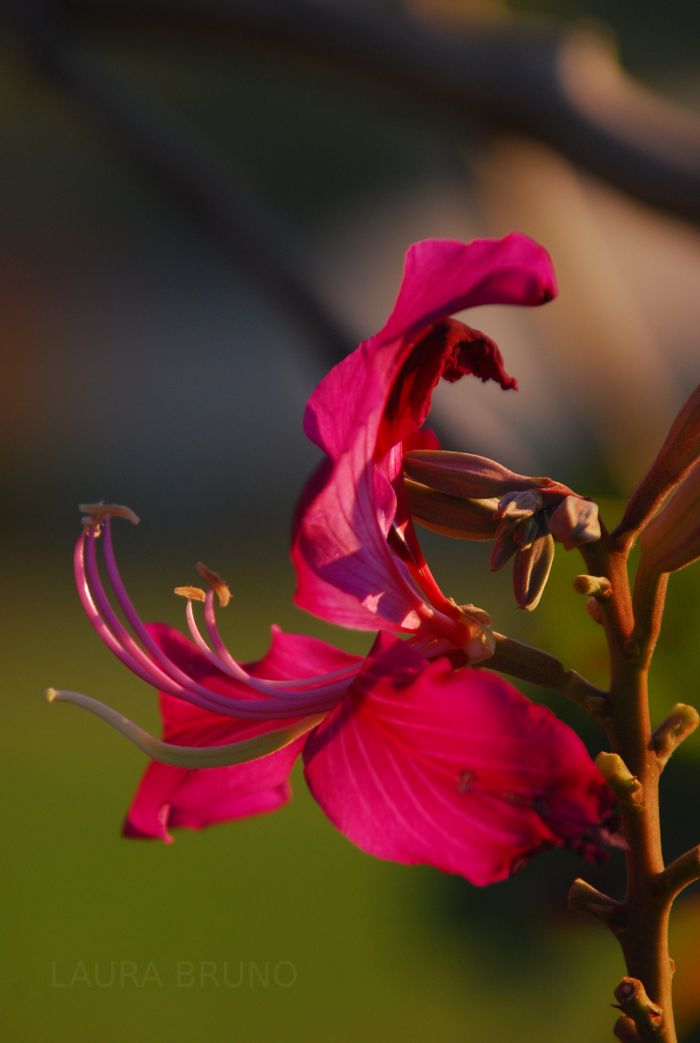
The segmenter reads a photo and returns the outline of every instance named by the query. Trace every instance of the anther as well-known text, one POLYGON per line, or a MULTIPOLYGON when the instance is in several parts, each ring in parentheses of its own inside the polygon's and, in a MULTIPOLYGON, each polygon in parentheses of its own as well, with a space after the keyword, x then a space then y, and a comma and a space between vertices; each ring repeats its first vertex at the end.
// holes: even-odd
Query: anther
POLYGON ((125 505, 101 503, 80 504, 79 509, 83 514, 82 522, 85 527, 94 526, 99 528, 105 519, 109 517, 121 518, 135 525, 140 523, 140 519, 131 508, 125 505))
POLYGON ((173 593, 187 599, 202 602, 206 602, 206 596, 205 592, 202 588, 186 585, 174 588, 173 593))
POLYGON ((201 562, 196 563, 196 570, 198 574, 216 594, 218 598, 220 607, 225 608, 228 604, 231 598, 231 592, 227 584, 217 573, 210 569, 201 562))

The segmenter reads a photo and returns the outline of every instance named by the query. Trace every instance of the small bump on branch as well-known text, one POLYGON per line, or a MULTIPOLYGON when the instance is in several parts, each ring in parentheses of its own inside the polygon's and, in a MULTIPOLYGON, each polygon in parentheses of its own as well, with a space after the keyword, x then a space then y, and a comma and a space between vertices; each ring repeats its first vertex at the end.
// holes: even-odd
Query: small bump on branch
POLYGON ((614 994, 619 1004, 619 1009, 632 1020, 638 1031, 638 1040, 656 1039, 662 1024, 663 1010, 649 998, 641 981, 631 977, 623 977, 614 994))
POLYGON ((664 767, 675 750, 685 739, 695 731, 700 723, 700 716, 695 708, 687 704, 678 703, 673 708, 671 712, 652 735, 651 746, 655 753, 660 766, 664 767))
POLYGON ((597 919, 606 925, 615 933, 624 925, 625 912, 622 904, 600 891, 583 879, 577 877, 572 884, 568 893, 568 907, 570 911, 585 913, 597 919))
POLYGON ((585 595, 604 600, 612 596, 612 586, 608 578, 603 576, 594 576, 586 574, 580 574, 574 579, 573 586, 575 591, 580 594, 585 595))
POLYGON ((621 805, 631 809, 638 810, 643 806, 643 788, 639 779, 631 773, 624 761, 617 753, 600 752, 595 760, 596 765, 610 787, 616 795, 621 805))

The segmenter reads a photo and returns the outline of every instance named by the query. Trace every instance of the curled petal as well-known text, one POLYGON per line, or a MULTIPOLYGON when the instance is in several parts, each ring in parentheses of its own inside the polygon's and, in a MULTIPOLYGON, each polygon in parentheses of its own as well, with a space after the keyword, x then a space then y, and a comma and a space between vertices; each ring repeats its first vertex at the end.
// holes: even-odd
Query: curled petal
POLYGON ((305 772, 311 791, 332 822, 356 845, 375 856, 408 864, 430 864, 483 885, 506 878, 526 859, 544 847, 581 844, 581 838, 595 835, 611 801, 606 786, 577 736, 544 707, 532 703, 499 677, 477 669, 452 670, 445 659, 428 664, 409 647, 385 635, 380 639, 350 698, 332 712, 307 741, 304 752, 305 772))
POLYGON ((329 457, 305 491, 295 524, 292 555, 299 580, 295 600, 302 607, 334 622, 364 628, 410 631, 457 618, 450 604, 430 575, 405 507, 401 475, 402 443, 415 444, 415 436, 427 416, 433 390, 441 376, 453 381, 468 372, 511 388, 515 383, 505 372, 498 347, 483 334, 449 318, 451 313, 477 304, 500 303, 535 305, 551 298, 557 290, 547 252, 526 237, 515 235, 499 240, 482 240, 466 245, 451 241, 432 240, 416 244, 407 253, 404 276, 395 306, 384 328, 334 368, 322 381, 309 400, 304 423, 306 433, 329 457))
MULTIPOLYGON (((476 240, 466 245, 452 240, 427 240, 414 244, 407 252, 403 277, 396 303, 384 327, 332 370, 320 384, 310 399, 305 419, 305 429, 308 437, 333 458, 337 458, 365 427, 369 441, 374 443, 387 399, 418 334, 437 321, 472 306, 501 303, 531 306, 542 304, 556 295, 556 281, 547 251, 526 236, 514 234, 501 239, 476 240)), ((439 370, 434 376, 433 386, 439 376, 439 370)))

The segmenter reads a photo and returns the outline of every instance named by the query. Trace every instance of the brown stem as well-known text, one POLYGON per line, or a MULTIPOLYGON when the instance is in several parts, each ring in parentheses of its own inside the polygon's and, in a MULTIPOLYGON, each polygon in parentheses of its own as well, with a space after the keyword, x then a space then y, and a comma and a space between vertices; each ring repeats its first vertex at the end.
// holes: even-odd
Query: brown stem
POLYGON ((700 845, 697 845, 671 863, 657 879, 656 886, 658 893, 672 900, 686 887, 700 879, 700 845))
POLYGON ((647 568, 643 559, 636 577, 634 593, 634 604, 635 624, 633 638, 639 646, 639 653, 649 665, 661 628, 669 573, 660 573, 652 568, 647 568))
POLYGON ((624 928, 615 931, 623 950, 630 980, 636 980, 640 989, 663 1013, 652 1022, 624 1006, 625 1014, 634 1018, 640 1039, 668 1043, 676 1042, 672 1003, 672 965, 668 951, 668 922, 672 899, 668 889, 658 887, 664 871, 659 818, 658 783, 662 768, 653 746, 647 690, 649 661, 658 632, 665 588, 664 584, 650 588, 636 605, 638 616, 636 628, 628 579, 626 553, 615 548, 611 539, 605 534, 599 542, 581 549, 590 573, 609 577, 612 595, 600 604, 611 657, 610 705, 612 718, 609 727, 615 750, 642 786, 632 799, 619 799, 627 846, 627 889, 624 901, 624 928))
POLYGON ((560 692, 576 702, 602 723, 609 714, 608 695, 573 670, 567 669, 558 658, 540 649, 495 632, 495 653, 483 664, 488 668, 560 692))

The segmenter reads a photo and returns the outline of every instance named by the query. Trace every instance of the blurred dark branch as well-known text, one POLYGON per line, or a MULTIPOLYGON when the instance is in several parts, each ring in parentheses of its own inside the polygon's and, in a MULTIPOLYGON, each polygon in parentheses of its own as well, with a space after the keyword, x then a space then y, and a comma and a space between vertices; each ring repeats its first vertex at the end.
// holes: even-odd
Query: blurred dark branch
POLYGON ((132 29, 140 40, 147 29, 155 33, 161 43, 180 32, 208 37, 215 43, 250 40, 366 75, 433 102, 460 118, 490 131, 508 130, 525 133, 554 147, 573 162, 633 196, 685 218, 700 222, 700 119, 656 96, 622 73, 609 42, 588 32, 559 30, 545 25, 509 22, 448 30, 410 17, 374 10, 371 6, 326 4, 317 0, 63 0, 62 10, 101 27, 132 29))
POLYGON ((253 190, 244 173, 228 156, 224 157, 193 128, 180 125, 177 120, 145 96, 105 73, 99 61, 93 58, 62 20, 51 17, 56 5, 27 0, 4 4, 27 49, 44 74, 75 96, 104 131, 111 132, 140 164, 148 169, 158 185, 184 205, 185 210, 199 222, 230 258, 268 290, 275 308, 285 308, 314 341, 326 363, 335 363, 355 345, 326 305, 304 263, 303 252, 292 233, 253 190))

